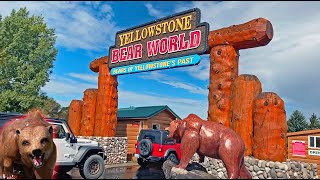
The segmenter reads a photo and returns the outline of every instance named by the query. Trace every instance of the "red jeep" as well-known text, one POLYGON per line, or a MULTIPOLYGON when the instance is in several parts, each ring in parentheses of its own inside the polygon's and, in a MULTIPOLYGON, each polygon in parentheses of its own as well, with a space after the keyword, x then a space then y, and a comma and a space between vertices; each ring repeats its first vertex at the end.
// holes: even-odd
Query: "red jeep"
POLYGON ((143 167, 147 166, 150 162, 159 162, 161 163, 168 159, 177 164, 179 163, 181 157, 180 144, 178 143, 173 139, 168 139, 167 137, 169 132, 164 130, 144 129, 143 128, 140 132, 137 143, 135 144, 136 152, 133 156, 137 158, 138 164, 143 167))

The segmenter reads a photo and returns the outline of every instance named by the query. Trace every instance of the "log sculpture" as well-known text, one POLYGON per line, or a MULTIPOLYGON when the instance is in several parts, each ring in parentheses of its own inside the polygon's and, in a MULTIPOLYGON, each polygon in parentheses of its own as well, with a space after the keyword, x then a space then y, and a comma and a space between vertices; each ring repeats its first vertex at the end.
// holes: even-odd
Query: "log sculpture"
POLYGON ((233 93, 232 98, 232 106, 231 110, 232 114, 231 122, 231 126, 234 131, 240 135, 244 142, 245 146, 245 156, 252 156, 252 149, 253 127, 253 112, 254 100, 257 95, 262 92, 261 84, 258 78, 254 75, 242 74, 235 79, 233 88, 232 89, 233 93))
POLYGON ((255 158, 266 160, 284 162, 286 159, 286 139, 287 129, 286 114, 284 106, 284 102, 276 93, 270 92, 265 92, 259 94, 256 98, 254 103, 253 118, 254 125, 253 148, 253 154, 255 158))
POLYGON ((238 52, 232 46, 228 45, 220 45, 212 48, 210 54, 210 77, 209 92, 208 96, 209 104, 208 116, 210 121, 218 122, 230 128, 231 110, 231 92, 232 84, 234 80, 238 75, 238 52))
POLYGON ((218 122, 230 128, 231 114, 231 88, 238 73, 238 50, 257 47, 266 45, 273 39, 273 31, 272 24, 267 20, 263 18, 258 18, 243 24, 236 25, 212 31, 209 34, 208 40, 210 57, 210 75, 209 94, 208 98, 209 102, 208 113, 208 120, 218 122))
POLYGON ((69 116, 68 123, 74 134, 74 135, 79 136, 80 132, 80 128, 82 115, 82 111, 83 101, 79 100, 72 100, 69 107, 69 116))
POLYGON ((108 57, 104 56, 91 62, 90 65, 90 69, 95 72, 99 72, 98 81, 98 92, 96 110, 95 120, 94 135, 97 136, 115 136, 115 131, 117 123, 118 96, 118 92, 117 88, 118 84, 117 80, 117 76, 112 76, 109 69, 108 64, 108 57))
POLYGON ((83 136, 93 136, 94 134, 95 115, 96 109, 97 91, 98 93, 97 89, 86 89, 84 92, 83 102, 82 117, 80 132, 80 135, 83 136))

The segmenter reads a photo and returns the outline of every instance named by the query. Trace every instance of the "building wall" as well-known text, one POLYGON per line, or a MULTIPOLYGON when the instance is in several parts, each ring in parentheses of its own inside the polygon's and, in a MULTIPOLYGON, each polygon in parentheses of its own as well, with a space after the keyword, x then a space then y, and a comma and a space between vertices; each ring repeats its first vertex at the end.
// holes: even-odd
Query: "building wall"
MULTIPOLYGON (((288 134, 288 159, 296 161, 300 161, 308 163, 317 163, 318 175, 320 175, 320 156, 310 155, 309 154, 308 150, 320 150, 319 148, 308 148, 309 142, 308 136, 320 136, 320 130, 319 132, 309 131, 305 131, 305 133, 301 134, 292 135, 288 134), (305 157, 301 156, 293 155, 293 151, 292 147, 293 141, 304 141, 305 143, 305 157), (314 133, 311 133, 312 132, 314 133)), ((292 134, 294 134, 293 132, 292 134)))
POLYGON ((170 125, 170 122, 175 119, 175 115, 174 117, 168 110, 165 110, 149 119, 148 120, 147 122, 146 120, 146 124, 149 129, 152 129, 152 125, 153 123, 158 124, 160 124, 160 129, 163 130, 170 125))
POLYGON ((152 129, 152 123, 156 123, 160 124, 160 129, 164 129, 169 126, 170 122, 175 119, 175 115, 174 117, 168 110, 164 110, 151 118, 147 120, 140 119, 130 120, 118 120, 116 131, 116 137, 127 137, 128 139, 128 160, 132 160, 132 156, 135 151, 135 143, 137 142, 137 138, 139 134, 140 128, 140 122, 144 122, 142 128, 145 129, 152 129))

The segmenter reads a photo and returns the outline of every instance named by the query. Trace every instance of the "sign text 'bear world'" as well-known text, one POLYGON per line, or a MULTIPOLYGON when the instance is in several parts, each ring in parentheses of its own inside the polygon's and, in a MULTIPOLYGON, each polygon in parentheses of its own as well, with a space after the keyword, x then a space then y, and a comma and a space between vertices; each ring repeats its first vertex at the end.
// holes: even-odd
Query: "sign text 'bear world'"
POLYGON ((208 49, 208 36, 209 26, 207 22, 200 23, 200 11, 198 8, 186 11, 148 23, 140 26, 117 32, 116 37, 115 46, 110 47, 109 52, 109 68, 111 68, 111 74, 116 75, 139 72, 178 67, 198 64, 201 60, 199 55, 205 53, 208 49))

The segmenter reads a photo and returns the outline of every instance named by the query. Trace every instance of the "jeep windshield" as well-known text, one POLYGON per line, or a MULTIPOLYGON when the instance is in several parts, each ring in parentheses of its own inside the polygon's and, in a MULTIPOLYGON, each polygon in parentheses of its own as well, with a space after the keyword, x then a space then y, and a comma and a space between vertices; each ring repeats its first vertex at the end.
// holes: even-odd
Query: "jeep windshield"
POLYGON ((163 144, 167 138, 168 134, 168 132, 167 131, 159 130, 141 130, 138 138, 138 141, 140 141, 144 139, 150 139, 152 143, 163 144))

